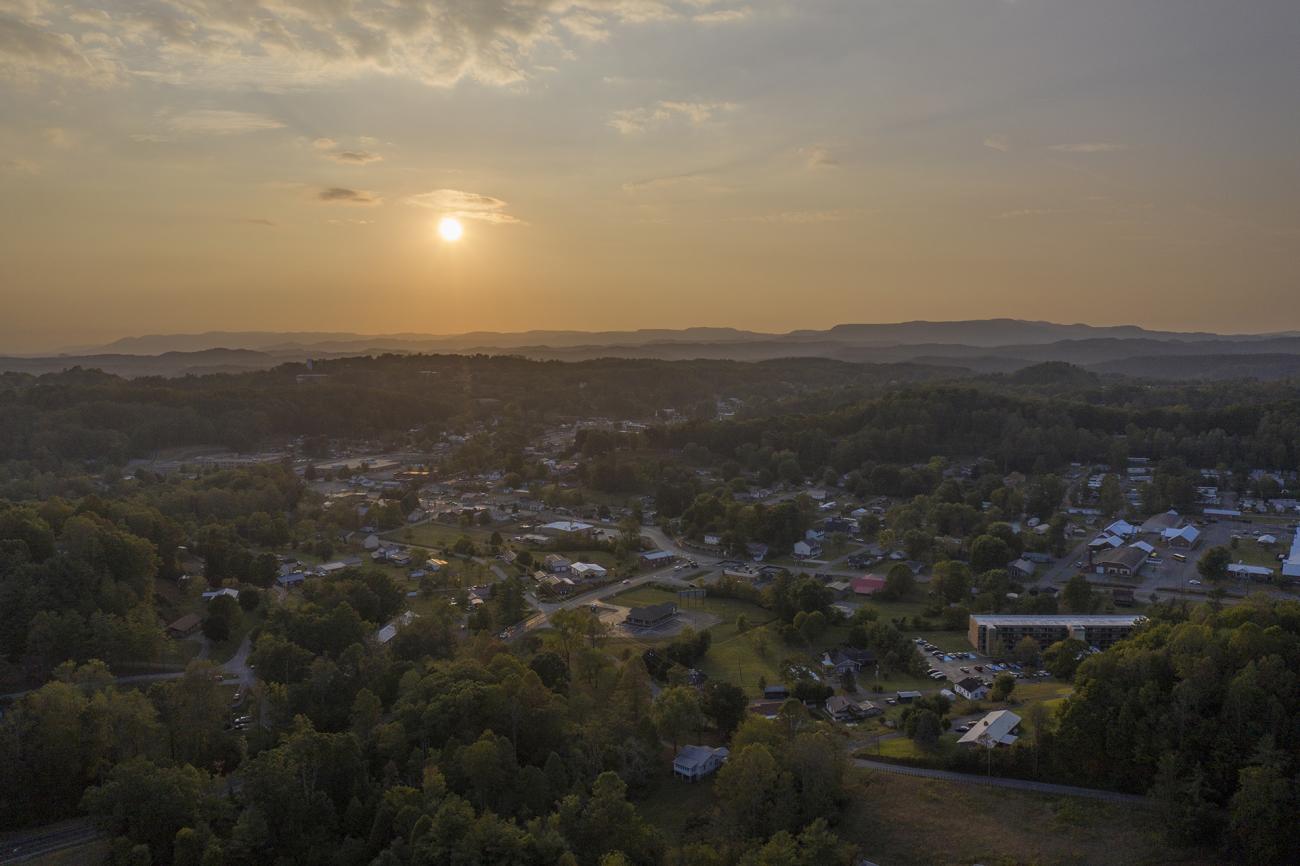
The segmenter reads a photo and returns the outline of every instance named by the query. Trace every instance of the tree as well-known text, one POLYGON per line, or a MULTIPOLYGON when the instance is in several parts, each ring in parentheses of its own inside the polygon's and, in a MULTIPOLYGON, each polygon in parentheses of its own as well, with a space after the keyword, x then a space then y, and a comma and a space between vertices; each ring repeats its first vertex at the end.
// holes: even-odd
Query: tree
POLYGON ((1089 648, 1083 641, 1072 638, 1051 644, 1043 653, 1043 663, 1045 668, 1055 677, 1062 680, 1072 680, 1079 665, 1089 648))
POLYGON ((954 560, 946 560, 934 566, 932 578, 930 582, 931 592, 949 603, 969 600, 972 577, 970 567, 964 563, 954 560))
POLYGON ((702 709, 705 715, 712 719, 720 735, 725 738, 730 736, 744 718, 748 703, 745 693, 742 689, 730 683, 714 680, 706 684, 702 690, 702 709))
POLYGON ((1075 574, 1068 581, 1062 593, 1062 599, 1069 611, 1076 613, 1090 613, 1094 608, 1095 601, 1093 590, 1086 577, 1081 574, 1075 574))
POLYGON ((1230 806, 1229 831, 1233 844, 1245 862, 1256 864, 1295 863, 1298 850, 1291 827, 1296 807, 1296 794, 1294 785, 1274 765, 1243 767, 1239 773, 1238 789, 1231 799, 1230 806))
POLYGON ((109 774, 104 784, 87 790, 83 803, 84 808, 115 833, 147 846, 156 862, 170 862, 174 842, 179 831, 214 818, 220 808, 208 774, 187 765, 173 767, 159 766, 143 758, 120 763, 109 774))
POLYGON ((1041 652, 1040 646, 1037 640, 1030 636, 1026 636, 1017 643, 1012 652, 1013 655, 1019 663, 1027 667, 1036 667, 1039 663, 1041 652))
POLYGON ((970 561, 971 569, 977 573, 1003 568, 1014 558, 1011 548, 1000 538, 990 535, 980 535, 972 543, 970 561))
POLYGON ((887 600, 899 600, 907 598, 914 592, 916 583, 914 574, 911 568, 903 563, 897 563, 887 572, 881 596, 887 600))
POLYGON ((660 735, 672 742, 674 751, 678 748, 680 737, 699 728, 702 722, 702 713, 695 689, 685 686, 675 686, 666 689, 658 696, 651 708, 651 717, 660 735))
POLYGON ((920 748, 930 750, 938 746, 938 741, 942 731, 941 719, 934 711, 927 708, 918 710, 914 715, 914 724, 912 738, 920 748))
POLYGON ((221 642, 228 639, 233 631, 237 628, 242 619, 242 612, 237 601, 229 596, 222 595, 212 598, 208 603, 208 614, 203 624, 204 635, 213 641, 221 642))
POLYGON ((995 701, 1005 701, 1009 698, 1015 687, 1015 678, 1009 673, 1004 672, 999 674, 995 677, 993 688, 990 695, 991 699, 995 701))
POLYGON ((1197 571, 1203 578, 1217 583, 1227 578, 1228 574, 1228 567, 1231 563, 1231 553, 1229 549, 1223 546, 1216 546, 1206 551, 1197 563, 1197 571))

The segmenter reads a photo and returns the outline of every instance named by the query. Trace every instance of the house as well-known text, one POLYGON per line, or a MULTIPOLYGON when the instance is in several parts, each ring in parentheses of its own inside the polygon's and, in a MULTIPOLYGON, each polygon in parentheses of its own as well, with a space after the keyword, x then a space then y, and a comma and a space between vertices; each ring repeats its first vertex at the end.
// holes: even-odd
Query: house
POLYGON ((1138 533, 1138 528, 1133 525, 1126 520, 1120 519, 1107 526, 1104 532, 1107 534, 1113 535, 1123 539, 1126 539, 1138 533))
POLYGON ((722 541, 721 536, 715 533, 706 533, 703 537, 703 544, 710 547, 717 547, 721 545, 722 541))
POLYGON ((240 593, 237 589, 226 587, 220 589, 203 592, 201 596, 204 601, 211 601, 216 598, 224 596, 238 600, 240 593))
POLYGON ((822 552, 821 544, 817 541, 801 540, 794 543, 792 550, 794 557, 801 559, 809 559, 819 557, 822 552))
POLYGON ((677 614, 677 604, 670 602, 664 602, 658 604, 632 608, 625 619, 625 624, 639 628, 653 628, 665 623, 677 614))
POLYGON ((1167 530, 1181 528, 1184 522, 1183 518, 1174 510, 1166 512, 1149 517, 1140 527, 1139 532, 1145 535, 1161 535, 1167 530))
POLYGON ((754 562, 760 562, 764 560, 768 554, 769 549, 766 544, 754 542, 750 542, 745 545, 747 554, 754 562))
POLYGON ((642 553, 640 557, 640 562, 643 567, 653 568, 665 566, 671 563, 675 558, 673 554, 667 551, 659 550, 650 550, 642 553))
POLYGON ((856 595, 872 595, 884 589, 887 580, 882 576, 874 575, 864 575, 864 576, 853 579, 851 583, 853 593, 856 595))
POLYGON ((864 700, 858 704, 859 714, 864 718, 869 718, 883 714, 884 709, 873 702, 864 700))
POLYGON ((377 534, 371 533, 365 537, 362 543, 363 548, 370 551, 376 550, 380 547, 381 541, 377 534))
POLYGON ((1240 563, 1232 563, 1227 566, 1227 571, 1231 574, 1239 578, 1246 579, 1260 579, 1267 580, 1272 578, 1274 573, 1271 568, 1256 566, 1240 563))
POLYGON ((973 677, 966 677, 955 684, 953 690, 959 695, 969 700, 976 701, 985 699, 989 693, 989 687, 980 679, 973 677))
POLYGON ((1128 576, 1137 576, 1147 561, 1149 555, 1139 547, 1127 546, 1103 553, 1093 557, 1093 565, 1096 573, 1101 574, 1128 576))
POLYGON ((1282 572, 1283 576, 1289 578, 1300 578, 1300 531, 1297 531, 1287 558, 1283 561, 1282 572))
POLYGON ((1261 534, 1256 540, 1261 546, 1270 547, 1277 544, 1278 540, 1277 537, 1271 534, 1261 534))
POLYGON ((1012 733, 1019 725, 1021 721, 1019 716, 1009 710, 999 710, 990 713, 976 723, 957 740, 959 745, 978 745, 993 749, 998 746, 1009 746, 1015 743, 1018 737, 1012 733))
POLYGON ((606 578, 608 574, 607 569, 599 564, 580 562, 574 562, 570 567, 569 571, 576 579, 583 580, 601 580, 606 578))
POLYGON ((170 638, 185 638, 197 632, 201 625, 201 620, 197 614, 191 613, 179 618, 166 627, 166 632, 170 638))
POLYGON ((919 699, 923 696, 921 692, 912 690, 906 690, 904 691, 898 691, 896 694, 897 700, 901 703, 910 703, 915 700, 919 699))
POLYGON ((766 685, 764 689, 764 699, 770 701, 781 701, 789 698, 790 694, 788 688, 784 685, 766 685))
POLYGON ((349 567, 344 561, 333 561, 318 566, 317 571, 320 575, 325 576, 336 574, 349 567))
POLYGON ((556 574, 568 573, 571 569, 572 564, 570 560, 558 554, 552 553, 546 555, 543 560, 543 564, 546 571, 556 574))
POLYGON ((1185 549, 1193 549, 1199 541, 1200 532, 1196 527, 1188 525, 1179 529, 1167 529, 1162 533, 1162 537, 1170 546, 1185 549))
POLYGON ((704 746, 686 745, 681 748, 673 762, 674 775, 689 781, 695 781, 716 772, 729 756, 729 750, 724 747, 712 748, 704 746))
POLYGON ((539 527, 539 531, 546 535, 556 537, 569 537, 590 535, 594 528, 591 524, 575 521, 560 520, 545 524, 539 527))
POLYGON ((302 571, 297 571, 279 575, 275 581, 278 585, 287 589, 300 585, 305 582, 306 575, 302 571))
POLYGON ((825 701, 824 707, 828 715, 835 721, 842 722, 855 721, 858 717, 859 708, 856 703, 840 695, 834 695, 825 701))
POLYGON ((419 616, 414 611, 407 611, 402 614, 378 630, 375 635, 375 639, 379 644, 384 645, 390 642, 396 635, 399 629, 407 626, 419 616))
POLYGON ((1145 541, 1136 541, 1131 546, 1145 552, 1148 557, 1155 555, 1156 549, 1154 546, 1145 541))
POLYGON ((822 543, 825 539, 825 532, 826 531, 814 528, 810 528, 805 531, 804 540, 811 542, 822 543))
POLYGON ((842 647, 834 650, 826 655, 823 660, 824 665, 834 668, 836 673, 841 675, 848 672, 857 673, 863 666, 875 663, 875 655, 868 650, 863 650, 850 647, 842 647))
POLYGON ((1008 564, 1007 568, 1009 573, 1013 578, 1028 579, 1034 576, 1037 567, 1035 563, 1027 559, 1022 557, 1008 564))

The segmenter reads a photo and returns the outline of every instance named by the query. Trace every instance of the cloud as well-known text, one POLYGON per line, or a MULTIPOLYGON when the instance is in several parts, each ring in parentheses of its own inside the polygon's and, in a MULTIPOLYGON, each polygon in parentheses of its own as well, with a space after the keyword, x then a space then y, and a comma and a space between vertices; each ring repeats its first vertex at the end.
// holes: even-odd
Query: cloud
POLYGON ((662 21, 699 19, 701 25, 735 19, 741 9, 713 11, 697 0, 331 0, 141 0, 104 4, 111 16, 80 3, 8 2, 0 13, 0 78, 77 77, 107 85, 136 77, 175 85, 200 84, 211 89, 285 89, 322 84, 378 74, 445 88, 466 79, 492 85, 507 85, 524 81, 553 58, 571 56, 572 45, 605 39, 617 28, 662 21))
POLYGON ((695 125, 701 125, 713 119, 719 114, 736 110, 738 105, 728 102, 695 102, 662 100, 651 106, 615 111, 609 120, 608 125, 625 135, 633 135, 674 120, 685 119, 695 125))
POLYGON ((1066 213, 1064 209, 1046 208, 1023 208, 1002 212, 993 217, 1000 220, 1028 218, 1066 213))
POLYGON ((338 203, 352 205, 372 206, 381 203, 382 199, 373 192, 340 187, 331 187, 320 190, 317 194, 317 200, 327 203, 338 203))
POLYGON ((381 155, 369 151, 349 150, 337 150, 327 154, 327 158, 342 164, 363 165, 384 160, 381 155))
POLYGON ((521 220, 507 213, 508 202, 488 195, 452 189, 441 189, 411 196, 405 200, 407 204, 439 211, 443 214, 461 219, 470 219, 499 224, 522 224, 521 220))
POLYGON ((800 148, 799 153, 805 158, 805 164, 808 169, 813 169, 838 166, 840 162, 830 149, 824 146, 816 145, 800 148))
POLYGON ((841 210, 833 210, 811 211, 790 211, 736 218, 737 221, 786 224, 814 224, 844 221, 852 217, 852 212, 841 210))
POLYGON ((265 227, 276 227, 278 224, 269 219, 263 218, 247 217, 249 218, 240 218, 234 221, 241 224, 253 225, 265 227))
POLYGON ((73 149, 76 145, 79 137, 74 133, 66 129, 59 127, 50 127, 43 130, 43 136, 48 144, 55 149, 65 151, 73 149))
POLYGON ((694 21, 704 24, 716 24, 733 23, 745 20, 750 17, 751 11, 748 7, 737 8, 699 13, 692 16, 694 21))
POLYGON ((40 166, 36 163, 29 160, 18 158, 0 158, 0 172, 22 175, 35 175, 40 173, 40 166))
POLYGON ((1056 151, 1072 153, 1101 153, 1122 151, 1127 149, 1127 145, 1107 142, 1086 142, 1080 143, 1051 145, 1049 149, 1056 151))
POLYGON ((169 128, 178 133, 202 135, 235 135, 284 128, 284 123, 265 115, 247 112, 227 110, 200 109, 185 112, 167 117, 166 122, 169 128))
POLYGON ((1009 136, 1002 134, 990 134, 984 139, 983 144, 985 147, 1002 152, 1008 152, 1011 148, 1011 142, 1009 136))

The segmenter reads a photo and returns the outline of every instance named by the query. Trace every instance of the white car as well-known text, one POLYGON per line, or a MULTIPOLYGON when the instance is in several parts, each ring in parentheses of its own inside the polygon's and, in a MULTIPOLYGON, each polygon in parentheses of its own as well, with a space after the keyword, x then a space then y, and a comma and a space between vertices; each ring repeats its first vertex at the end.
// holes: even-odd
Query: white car
POLYGON ((1188 585, 1195 586, 1201 586, 1202 582, 1196 579, 1192 579, 1188 581, 1188 585))

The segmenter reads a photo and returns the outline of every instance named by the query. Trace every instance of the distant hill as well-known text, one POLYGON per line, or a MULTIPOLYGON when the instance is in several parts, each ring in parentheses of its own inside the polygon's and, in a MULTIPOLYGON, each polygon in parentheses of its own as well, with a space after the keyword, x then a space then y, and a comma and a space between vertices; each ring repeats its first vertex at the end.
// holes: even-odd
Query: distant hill
POLYGON ((510 333, 484 331, 449 335, 409 333, 366 335, 344 332, 284 332, 218 331, 195 334, 161 334, 122 338, 106 346, 53 356, 0 358, 0 371, 49 372, 79 365, 132 376, 263 369, 285 362, 383 354, 511 354, 539 360, 580 361, 611 357, 642 359, 759 361, 798 357, 830 359, 858 364, 917 364, 982 373, 1009 373, 1038 364, 1066 363, 1095 372, 1166 378, 1275 378, 1292 375, 1293 358, 1300 358, 1300 333, 1229 335, 1156 331, 1130 325, 1104 326, 1001 319, 944 322, 919 321, 882 324, 842 324, 823 330, 797 330, 782 334, 718 327, 589 332, 565 330, 539 330, 510 333))

